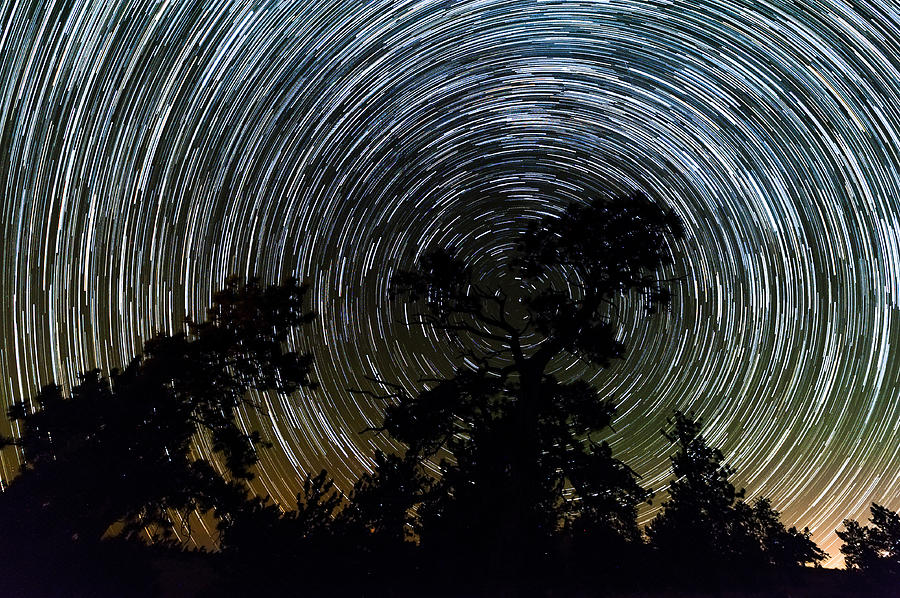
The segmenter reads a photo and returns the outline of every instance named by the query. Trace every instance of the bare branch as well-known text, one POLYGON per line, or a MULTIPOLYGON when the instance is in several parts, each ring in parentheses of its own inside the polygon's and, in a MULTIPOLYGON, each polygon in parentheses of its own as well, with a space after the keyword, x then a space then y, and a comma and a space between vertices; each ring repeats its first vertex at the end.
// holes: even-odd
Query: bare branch
POLYGON ((372 376, 365 376, 364 378, 372 382, 397 390, 403 391, 405 390, 403 386, 396 383, 389 382, 385 380, 372 376))
POLYGON ((400 399, 406 396, 406 393, 393 393, 381 395, 369 390, 348 388, 347 391, 353 394, 358 394, 381 400, 400 399))

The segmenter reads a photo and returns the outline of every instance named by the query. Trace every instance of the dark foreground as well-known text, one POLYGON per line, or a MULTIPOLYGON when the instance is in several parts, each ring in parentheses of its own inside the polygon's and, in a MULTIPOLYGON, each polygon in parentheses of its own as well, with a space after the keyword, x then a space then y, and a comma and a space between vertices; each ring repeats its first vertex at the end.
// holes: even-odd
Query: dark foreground
POLYGON ((405 570, 402 563, 381 563, 372 568, 357 562, 334 562, 324 568, 320 562, 313 568, 302 562, 285 563, 269 557, 262 546, 256 563, 238 562, 218 554, 143 547, 127 543, 105 542, 100 545, 54 556, 51 562, 22 554, 11 570, 2 562, 2 596, 17 597, 85 597, 208 598, 226 596, 278 596, 430 597, 436 598, 509 596, 597 598, 840 598, 845 597, 900 598, 900 578, 877 579, 850 571, 803 567, 790 572, 733 572, 699 568, 685 575, 659 564, 628 570, 600 565, 590 574, 540 576, 524 573, 517 579, 486 578, 436 564, 405 570))

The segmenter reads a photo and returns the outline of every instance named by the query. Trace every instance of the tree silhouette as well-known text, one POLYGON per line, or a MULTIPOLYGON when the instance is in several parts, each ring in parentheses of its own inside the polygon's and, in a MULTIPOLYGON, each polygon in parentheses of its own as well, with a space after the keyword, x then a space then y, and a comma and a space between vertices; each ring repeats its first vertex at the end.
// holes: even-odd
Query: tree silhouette
POLYGON ((308 473, 296 497, 297 509, 286 510, 269 499, 252 496, 229 508, 219 522, 220 540, 219 544, 218 579, 209 592, 209 596, 236 595, 259 590, 259 579, 267 579, 267 590, 276 593, 296 593, 301 580, 307 592, 318 593, 337 583, 334 577, 339 576, 345 581, 354 574, 359 561, 353 553, 352 545, 340 520, 348 502, 323 469, 317 476, 308 473))
POLYGON ((223 579, 216 589, 227 594, 254 590, 260 577, 268 579, 271 588, 288 592, 296 591, 297 578, 301 576, 308 591, 325 591, 337 584, 349 593, 372 592, 373 585, 398 587, 400 578, 408 583, 416 568, 415 539, 417 520, 413 508, 428 480, 423 479, 417 462, 377 451, 374 471, 360 477, 347 498, 339 492, 325 470, 314 476, 308 475, 297 497, 297 509, 286 511, 266 498, 252 497, 231 510, 220 520, 221 544, 225 565, 222 570, 223 579))
POLYGON ((683 235, 679 220, 641 194, 570 206, 562 215, 533 221, 518 242, 515 258, 503 268, 481 271, 450 247, 423 254, 414 270, 399 273, 393 280, 392 294, 422 308, 414 314, 415 323, 450 334, 464 362, 452 377, 432 381, 416 398, 398 391, 382 428, 409 446, 409 455, 439 461, 443 476, 426 495, 422 509, 422 542, 432 546, 466 546, 467 553, 483 555, 494 571, 523 570, 548 550, 548 540, 568 521, 579 521, 580 527, 606 527, 614 534, 635 538, 634 507, 648 496, 636 483, 634 472, 612 457, 608 446, 595 442, 591 436, 606 427, 615 413, 614 405, 586 382, 563 383, 552 374, 559 359, 568 356, 602 368, 625 351, 617 336, 617 307, 627 295, 639 296, 650 314, 669 302, 669 281, 660 278, 660 268, 672 262, 669 244, 683 235))
POLYGON ((751 565, 756 563, 786 569, 818 563, 828 557, 823 551, 811 540, 808 527, 801 531, 794 527, 786 528, 780 517, 779 512, 772 508, 770 499, 765 498, 757 498, 752 505, 743 501, 735 505, 736 524, 732 533, 732 544, 734 553, 751 565))
POLYGON ((675 411, 674 416, 669 422, 672 427, 671 431, 663 431, 664 436, 675 445, 677 452, 670 457, 674 476, 669 488, 669 500, 665 503, 662 511, 648 526, 647 533, 653 545, 662 552, 673 557, 717 561, 731 550, 732 508, 736 500, 744 495, 744 489, 736 490, 728 478, 734 473, 733 469, 723 462, 724 458, 719 450, 709 446, 700 432, 700 423, 680 411, 675 411))
POLYGON ((154 539, 170 538, 177 520, 186 533, 190 514, 240 503, 246 492, 243 482, 250 479, 261 439, 257 432, 245 432, 234 418, 238 407, 258 407, 247 392, 251 390, 289 393, 308 385, 312 357, 285 350, 284 344, 293 329, 313 319, 301 306, 306 288, 292 279, 279 286, 262 286, 256 278, 244 283, 233 277, 215 297, 204 322, 188 322, 187 331, 172 335, 161 334, 145 343, 143 354, 133 359, 123 371, 114 371, 108 378, 96 370, 83 374, 68 396, 59 385, 44 386, 33 402, 16 402, 8 415, 21 427, 20 437, 5 441, 20 450, 24 460, 21 472, 0 499, 0 527, 11 537, 46 538, 48 542, 73 539, 93 542, 112 530, 126 538, 148 533, 154 539), (199 439, 209 443, 224 463, 224 477, 214 465, 193 456, 192 448, 199 439))
POLYGON ((380 550, 399 551, 405 543, 414 541, 419 531, 418 519, 413 511, 415 505, 421 501, 422 492, 428 488, 430 482, 419 469, 417 461, 376 451, 374 472, 363 475, 355 484, 349 498, 349 504, 340 514, 339 523, 344 533, 366 552, 376 552, 380 550))
POLYGON ((286 512, 268 498, 252 497, 235 507, 226 510, 218 525, 221 535, 220 546, 224 551, 239 552, 242 556, 259 554, 259 546, 266 545, 268 550, 261 555, 263 559, 268 560, 284 557, 293 559, 300 555, 322 550, 325 544, 330 544, 339 531, 335 529, 335 517, 347 505, 344 496, 335 486, 333 480, 327 477, 327 472, 323 470, 316 475, 307 474, 301 490, 296 494, 297 508, 286 512))
POLYGON ((768 499, 762 497, 751 504, 738 500, 744 496, 744 489, 737 490, 728 478, 736 471, 723 462, 724 458, 719 450, 709 445, 701 433, 700 421, 676 410, 670 422, 671 431, 662 431, 666 438, 676 446, 676 452, 671 458, 674 477, 669 488, 669 500, 664 504, 662 512, 648 526, 647 533, 652 545, 675 570, 691 578, 702 567, 707 573, 738 570, 753 571, 767 567, 790 568, 822 561, 827 556, 812 541, 808 530, 786 529, 768 499))
POLYGON ((848 568, 861 570, 878 575, 896 576, 900 571, 900 515, 879 504, 872 502, 871 507, 871 525, 862 526, 854 520, 843 520, 844 530, 836 533, 844 543, 840 548, 848 568))

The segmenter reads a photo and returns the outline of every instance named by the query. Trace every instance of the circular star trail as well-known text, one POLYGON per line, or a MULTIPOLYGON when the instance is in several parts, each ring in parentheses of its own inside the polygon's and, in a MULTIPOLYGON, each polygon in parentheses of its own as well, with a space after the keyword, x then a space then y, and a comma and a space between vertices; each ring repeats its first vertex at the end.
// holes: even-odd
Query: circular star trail
MULTIPOLYGON (((345 490, 389 439, 358 432, 381 418, 379 402, 346 390, 371 387, 369 375, 417 388, 419 377, 450 373, 456 358, 448 339, 403 325, 403 308, 387 299, 389 277, 426 249, 453 243, 486 269, 502 266, 526 223, 591 195, 641 189, 680 214, 688 232, 671 275, 683 275, 672 311, 649 321, 633 309, 621 322, 628 357, 602 373, 560 363, 561 376, 588 376, 620 405, 611 439, 617 452, 657 490, 668 480, 668 447, 658 431, 674 407, 703 416, 708 439, 724 451, 751 496, 768 495, 789 524, 808 525, 824 548, 836 555, 841 518, 863 518, 872 499, 899 508, 898 360, 892 344, 900 331, 900 12, 888 1, 397 0, 199 2, 50 0, 4 4, 0 37, 2 225, 0 392, 7 405, 53 380, 70 385, 80 370, 122 366, 156 330, 176 330, 186 315, 199 315, 227 275, 255 273, 272 282, 290 274, 309 281, 317 323, 294 338, 295 348, 314 350, 320 390, 291 397, 266 397, 266 412, 241 415, 277 445, 263 454, 260 489, 288 505, 304 472, 327 467, 345 490)), ((17 472, 14 454, 1 461, 5 481, 17 472)))

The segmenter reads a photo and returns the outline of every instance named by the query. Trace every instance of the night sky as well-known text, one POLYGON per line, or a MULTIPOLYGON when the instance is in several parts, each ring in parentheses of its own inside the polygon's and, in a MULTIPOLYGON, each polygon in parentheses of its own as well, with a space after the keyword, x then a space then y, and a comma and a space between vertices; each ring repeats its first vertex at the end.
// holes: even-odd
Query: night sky
MULTIPOLYGON (((834 555, 840 544, 833 532, 844 517, 866 519, 871 500, 900 508, 900 362, 895 346, 900 338, 900 16, 896 1, 640 0, 201 1, 16 0, 2 4, 0 36, 0 240, 0 397, 6 406, 51 381, 70 384, 80 370, 123 366, 156 330, 177 330, 186 315, 200 316, 227 275, 255 273, 272 282, 292 274, 311 283, 310 305, 321 317, 292 340, 295 348, 314 351, 320 390, 267 399, 267 412, 242 416, 277 445, 263 453, 258 489, 289 506, 304 473, 326 467, 345 491, 389 439, 357 432, 380 421, 380 403, 346 390, 373 387, 364 377, 374 375, 416 390, 419 377, 451 373, 456 351, 446 337, 405 327, 403 307, 387 298, 388 280, 423 251, 453 242, 487 274, 504 267, 517 236, 532 220, 594 195, 641 189, 682 216, 687 232, 670 275, 684 275, 670 312, 650 320, 626 300, 621 334, 628 357, 602 372, 574 361, 557 363, 560 378, 589 377, 621 407, 609 441, 652 489, 665 488, 670 450, 659 431, 674 407, 702 415, 709 441, 722 449, 750 497, 769 496, 788 524, 809 525, 820 545, 834 555)), ((18 471, 14 453, 5 450, 1 476, 7 481, 18 471)))

